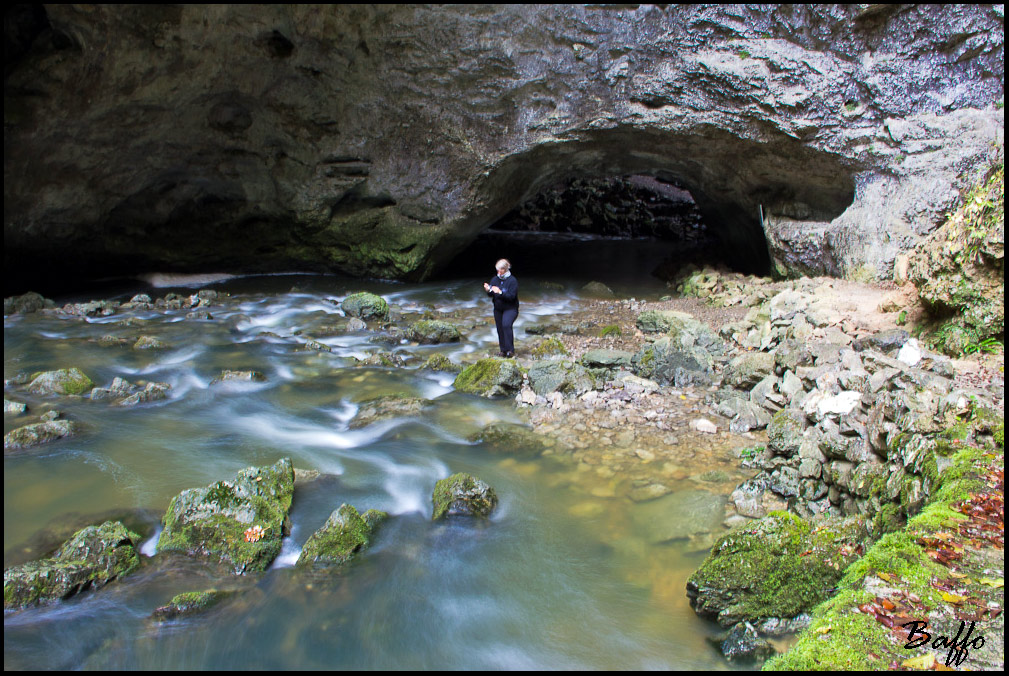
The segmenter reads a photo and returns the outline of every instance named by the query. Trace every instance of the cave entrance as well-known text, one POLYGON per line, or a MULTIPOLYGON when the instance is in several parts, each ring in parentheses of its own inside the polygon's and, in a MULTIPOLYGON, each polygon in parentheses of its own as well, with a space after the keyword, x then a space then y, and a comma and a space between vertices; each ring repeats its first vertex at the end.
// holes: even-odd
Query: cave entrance
MULTIPOLYGON (((685 263, 722 265, 735 271, 765 275, 773 269, 786 275, 797 272, 784 264, 792 252, 770 226, 784 219, 799 235, 813 237, 852 203, 855 186, 852 170, 839 155, 809 147, 800 139, 769 129, 758 138, 745 138, 729 130, 706 126, 689 133, 654 127, 617 126, 584 130, 540 143, 504 158, 476 180, 474 207, 459 220, 455 242, 443 247, 433 266, 456 276, 488 274, 497 258, 510 258, 518 274, 551 277, 560 274, 606 282, 604 275, 630 271, 640 285, 656 283, 653 273, 670 280, 685 263), (637 247, 643 251, 625 255, 620 252, 637 247), (582 238, 582 244, 564 244, 582 238)), ((809 255, 825 255, 831 242, 820 242, 809 255)))
POLYGON ((750 266, 739 266, 738 261, 726 260, 725 249, 714 228, 709 226, 689 190, 670 177, 636 174, 618 176, 571 178, 554 183, 512 209, 480 234, 442 273, 446 276, 488 276, 496 259, 508 258, 523 276, 548 281, 579 284, 594 281, 630 290, 660 288, 687 265, 723 265, 740 271, 767 274, 768 260, 749 260, 750 266))

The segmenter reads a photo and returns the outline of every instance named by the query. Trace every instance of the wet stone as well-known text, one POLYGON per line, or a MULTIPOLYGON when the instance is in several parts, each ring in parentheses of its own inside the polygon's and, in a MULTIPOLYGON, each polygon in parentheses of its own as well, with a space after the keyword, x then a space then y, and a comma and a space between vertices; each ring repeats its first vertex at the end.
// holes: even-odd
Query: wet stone
POLYGON ((106 522, 98 526, 90 526, 79 531, 49 558, 4 569, 4 608, 8 610, 66 598, 89 589, 97 589, 135 569, 140 563, 139 546, 140 536, 130 531, 120 522, 106 522))
POLYGON ((659 543, 694 537, 719 530, 724 514, 725 497, 701 490, 687 490, 673 493, 641 504, 632 510, 632 519, 637 530, 642 533, 650 542, 659 543))
POLYGON ((432 496, 433 508, 432 521, 451 516, 470 516, 487 518, 498 504, 498 498, 493 488, 474 476, 463 473, 458 473, 437 482, 432 496))
POLYGON ((82 428, 80 424, 72 421, 64 420, 47 420, 47 421, 19 427, 6 434, 4 438, 4 452, 29 448, 45 444, 63 438, 79 434, 82 428))

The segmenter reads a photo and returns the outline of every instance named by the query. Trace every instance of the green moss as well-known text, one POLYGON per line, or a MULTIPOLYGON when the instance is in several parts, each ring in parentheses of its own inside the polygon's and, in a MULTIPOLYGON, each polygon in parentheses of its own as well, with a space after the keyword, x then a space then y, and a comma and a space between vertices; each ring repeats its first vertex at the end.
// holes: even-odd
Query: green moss
POLYGON ((485 358, 463 369, 454 381, 454 386, 458 391, 488 396, 495 396, 516 390, 522 385, 522 370, 513 361, 495 358, 485 358))
POLYGON ((457 364, 443 354, 435 354, 428 358, 420 368, 438 371, 445 371, 459 373, 464 368, 459 364, 457 364))
POLYGON ((618 325, 613 324, 603 327, 600 333, 600 337, 617 336, 622 336, 622 329, 618 325))
POLYGON ((348 316, 357 317, 364 320, 373 319, 383 320, 388 318, 389 312, 389 307, 386 301, 378 295, 366 292, 362 292, 349 295, 341 304, 341 307, 348 316))
POLYGON ((552 336, 545 339, 536 346, 531 352, 532 356, 536 358, 541 358, 554 355, 568 355, 569 353, 559 338, 552 336))
POLYGON ((885 669, 887 664, 873 659, 869 654, 888 655, 891 649, 886 629, 872 617, 852 610, 860 604, 873 599, 867 592, 847 590, 817 608, 816 616, 810 628, 803 633, 798 643, 785 653, 771 658, 763 666, 764 671, 781 670, 814 671, 831 670, 855 671, 885 669), (847 639, 843 641, 833 640, 834 635, 842 635, 847 639))
POLYGON ((841 545, 864 541, 867 533, 863 522, 855 518, 835 524, 813 526, 808 522, 788 512, 777 511, 771 513, 756 525, 728 533, 716 543, 707 559, 688 581, 688 589, 696 589, 695 608, 701 615, 717 615, 719 622, 725 626, 744 620, 754 621, 772 617, 792 617, 815 606, 830 595, 846 564, 852 556, 850 549, 842 550, 841 545))
POLYGON ((433 506, 432 520, 438 520, 447 516, 456 502, 464 502, 471 515, 486 518, 496 506, 498 500, 495 492, 480 480, 466 473, 456 473, 436 483, 432 498, 433 506))
POLYGON ((351 560, 358 552, 369 544, 375 527, 389 515, 377 510, 370 510, 363 516, 352 506, 343 504, 331 514, 324 526, 313 534, 305 544, 297 562, 297 566, 316 565, 341 565, 351 560))

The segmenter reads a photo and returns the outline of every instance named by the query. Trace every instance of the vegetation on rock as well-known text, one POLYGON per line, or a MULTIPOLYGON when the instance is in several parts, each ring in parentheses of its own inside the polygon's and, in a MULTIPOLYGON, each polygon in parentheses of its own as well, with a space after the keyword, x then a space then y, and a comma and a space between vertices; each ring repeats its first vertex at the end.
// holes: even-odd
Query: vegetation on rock
POLYGON ((347 562, 362 549, 368 545, 378 525, 388 517, 387 513, 372 509, 362 515, 352 506, 343 503, 339 508, 333 511, 322 528, 312 534, 304 546, 297 562, 297 566, 328 565, 341 565, 347 562))
POLYGON ((935 347, 953 356, 992 348, 1004 337, 1004 164, 999 164, 967 192, 960 206, 939 229, 927 238, 916 250, 910 261, 909 276, 918 289, 919 296, 936 324, 931 340, 935 347))
POLYGON ((130 531, 120 522, 109 521, 97 526, 90 526, 77 532, 50 557, 4 570, 4 609, 15 609, 43 602, 64 599, 92 588, 99 588, 113 580, 131 572, 140 564, 139 546, 140 536, 130 531))
POLYGON ((165 527, 158 541, 157 552, 178 551, 194 555, 208 555, 230 565, 239 574, 266 569, 279 553, 293 494, 294 472, 289 458, 284 458, 272 466, 248 468, 239 472, 234 481, 218 481, 206 487, 185 490, 172 500, 164 518, 165 527))

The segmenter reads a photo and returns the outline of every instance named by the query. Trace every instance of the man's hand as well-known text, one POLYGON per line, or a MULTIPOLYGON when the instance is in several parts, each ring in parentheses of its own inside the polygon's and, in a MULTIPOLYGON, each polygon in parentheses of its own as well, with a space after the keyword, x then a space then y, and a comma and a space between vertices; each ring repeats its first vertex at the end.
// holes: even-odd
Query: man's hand
POLYGON ((499 287, 495 286, 491 286, 489 290, 494 293, 498 294, 502 294, 502 290, 499 287))
POLYGON ((490 291, 491 289, 490 285, 488 283, 484 283, 483 286, 485 291, 490 291))

